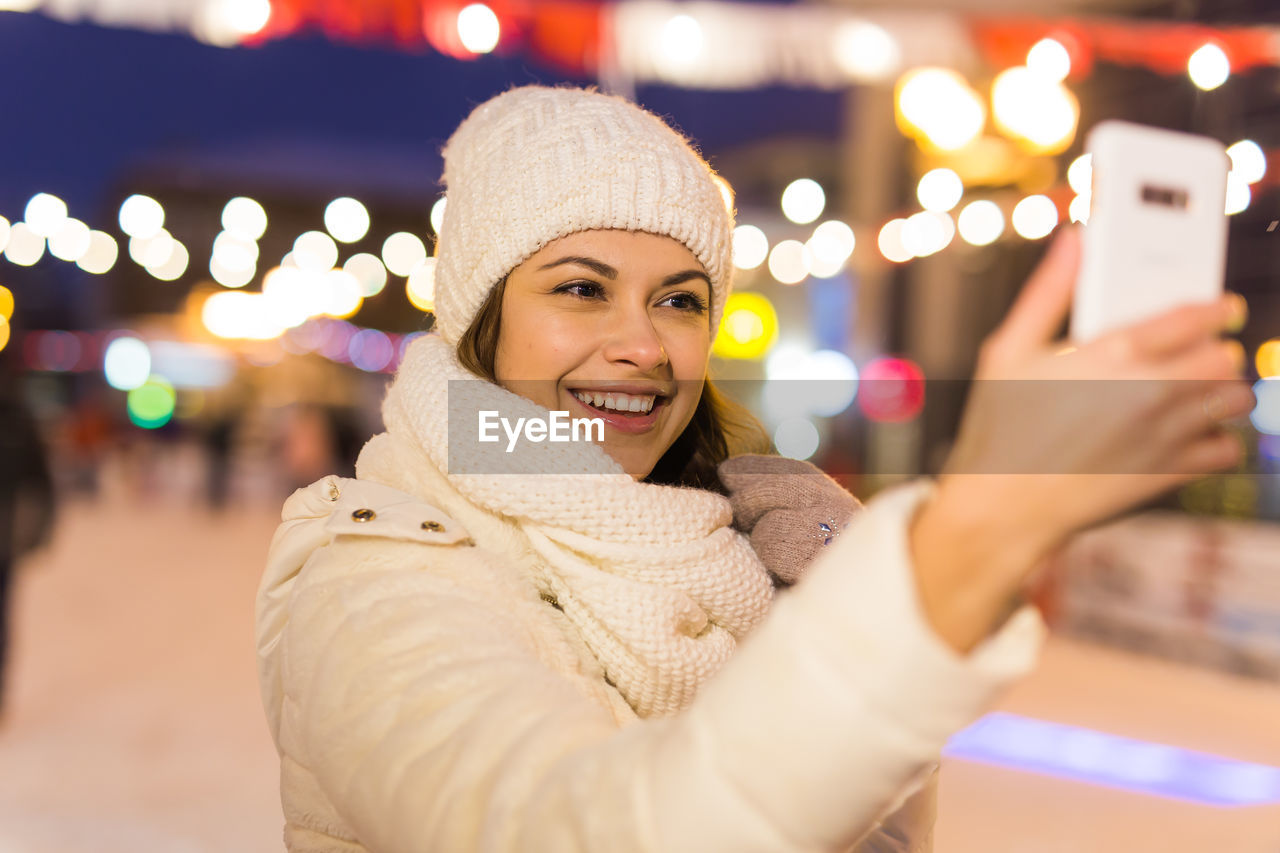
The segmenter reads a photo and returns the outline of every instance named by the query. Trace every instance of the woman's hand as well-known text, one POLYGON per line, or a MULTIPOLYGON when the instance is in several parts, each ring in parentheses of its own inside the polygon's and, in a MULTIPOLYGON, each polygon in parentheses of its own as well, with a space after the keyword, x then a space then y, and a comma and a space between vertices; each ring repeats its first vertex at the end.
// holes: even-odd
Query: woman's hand
POLYGON ((1247 413, 1256 401, 1242 378, 1243 353, 1238 343, 1219 340, 1219 333, 1243 322, 1243 301, 1233 295, 1213 303, 1184 306, 1073 348, 1053 339, 1070 306, 1079 260, 1079 237, 1073 228, 1061 234, 999 328, 983 343, 974 383, 956 444, 942 474, 935 499, 921 511, 912 527, 911 542, 925 611, 941 635, 959 649, 970 648, 990 631, 1031 569, 1069 534, 1117 515, 1187 481, 1237 465, 1243 452, 1237 439, 1221 428, 1221 422, 1247 413))

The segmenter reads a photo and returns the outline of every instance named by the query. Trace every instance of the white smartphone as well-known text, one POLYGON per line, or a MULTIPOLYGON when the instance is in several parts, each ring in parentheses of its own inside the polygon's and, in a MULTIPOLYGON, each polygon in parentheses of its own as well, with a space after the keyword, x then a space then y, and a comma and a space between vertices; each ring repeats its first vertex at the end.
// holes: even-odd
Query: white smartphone
POLYGON ((1082 259, 1072 308, 1071 339, 1082 343, 1112 329, 1125 326, 1185 303, 1215 301, 1222 292, 1227 238, 1226 185, 1230 162, 1222 144, 1211 138, 1118 121, 1104 121, 1093 128, 1085 142, 1092 161, 1091 211, 1082 235, 1082 259))

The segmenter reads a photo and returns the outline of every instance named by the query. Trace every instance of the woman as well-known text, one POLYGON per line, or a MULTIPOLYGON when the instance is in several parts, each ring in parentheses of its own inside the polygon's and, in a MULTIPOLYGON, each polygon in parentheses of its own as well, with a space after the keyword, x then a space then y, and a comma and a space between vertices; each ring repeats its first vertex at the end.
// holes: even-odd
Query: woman
POLYGON ((734 503, 714 489, 737 433, 705 380, 710 347, 729 290, 731 217, 707 164, 659 119, 619 99, 577 90, 521 87, 477 107, 444 150, 449 202, 437 252, 435 333, 412 346, 383 405, 387 431, 365 445, 354 480, 327 477, 287 501, 258 601, 259 664, 266 708, 281 757, 286 841, 291 850, 754 851, 929 849, 929 805, 903 802, 929 776, 947 737, 976 718, 1002 687, 1031 668, 1043 631, 1034 610, 1014 605, 1023 577, 1065 536, 1200 473, 1234 464, 1239 451, 1205 412, 1229 418, 1252 403, 1229 350, 1216 340, 1233 303, 1191 307, 1059 357, 1051 338, 1068 304, 1076 250, 1070 238, 1057 246, 982 355, 980 378, 1188 377, 1204 380, 1089 416, 1095 429, 1077 436, 1052 411, 1017 412, 1039 445, 1063 455, 1062 474, 993 476, 1009 435, 1000 395, 976 394, 947 476, 882 493, 840 531, 828 480, 725 465, 734 503), (770 576, 794 577, 804 548, 775 548, 768 568, 731 524, 735 501, 749 525, 806 540, 824 523, 829 530, 800 583, 775 598, 770 576), (546 440, 552 410, 604 423, 601 442, 546 440), (812 506, 813 528, 768 523, 812 506))

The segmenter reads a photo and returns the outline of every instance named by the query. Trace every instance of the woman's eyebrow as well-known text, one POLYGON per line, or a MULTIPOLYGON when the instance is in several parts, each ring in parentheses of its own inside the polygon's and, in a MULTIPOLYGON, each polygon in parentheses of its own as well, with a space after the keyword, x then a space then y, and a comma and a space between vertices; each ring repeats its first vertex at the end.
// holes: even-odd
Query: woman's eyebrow
POLYGON ((580 256, 566 256, 541 266, 538 270, 546 270, 560 265, 573 264, 587 267, 603 277, 613 280, 617 278, 618 272, 615 268, 598 260, 580 256))
POLYGON ((711 282, 708 275, 702 271, 690 269, 670 275, 664 279, 661 285, 663 287, 674 286, 696 278, 701 279, 706 282, 709 291, 711 287, 711 282))

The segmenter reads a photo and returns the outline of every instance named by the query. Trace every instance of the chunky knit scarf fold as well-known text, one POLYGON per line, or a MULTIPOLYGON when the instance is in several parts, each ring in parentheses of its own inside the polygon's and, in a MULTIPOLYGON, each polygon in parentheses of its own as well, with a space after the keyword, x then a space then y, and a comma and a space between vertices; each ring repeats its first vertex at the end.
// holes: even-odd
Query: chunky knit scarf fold
POLYGON ((387 433, 374 439, 361 455, 361 475, 404 489, 413 466, 431 466, 465 501, 517 525, 536 557, 535 580, 557 602, 601 664, 607 677, 640 717, 671 715, 688 705, 699 686, 729 658, 739 641, 763 618, 771 602, 773 585, 747 540, 729 526, 732 518, 729 500, 711 492, 637 482, 598 446, 584 441, 538 445, 536 454, 506 454, 503 440, 494 444, 476 443, 474 426, 480 410, 497 410, 505 417, 547 417, 549 411, 496 385, 476 378, 458 362, 453 347, 431 334, 411 344, 382 408, 387 433))

